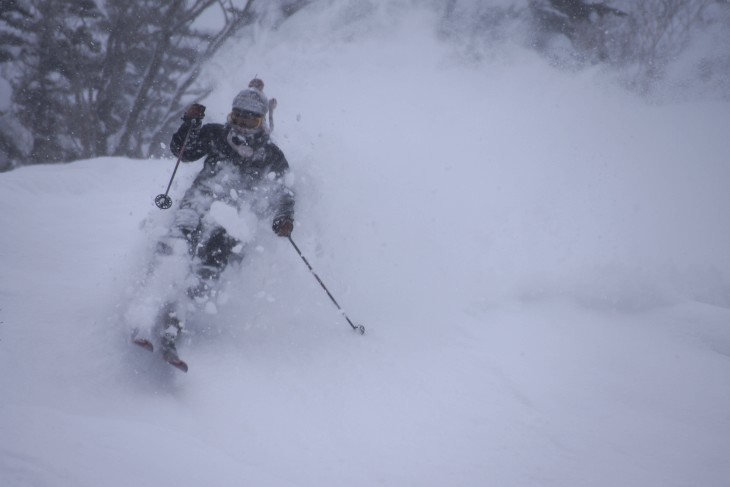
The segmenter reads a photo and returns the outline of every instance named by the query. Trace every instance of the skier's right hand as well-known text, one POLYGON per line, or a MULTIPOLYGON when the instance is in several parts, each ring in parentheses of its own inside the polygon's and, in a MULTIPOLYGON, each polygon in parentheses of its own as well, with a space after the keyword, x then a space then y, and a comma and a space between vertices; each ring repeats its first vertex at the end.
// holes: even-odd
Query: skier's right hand
POLYGON ((293 229, 293 219, 288 216, 281 216, 276 218, 273 222, 272 228, 275 233, 281 237, 290 237, 292 233, 293 229))
POLYGON ((188 108, 182 117, 184 121, 197 120, 202 120, 205 115, 205 111, 206 107, 200 104, 194 103, 188 108))

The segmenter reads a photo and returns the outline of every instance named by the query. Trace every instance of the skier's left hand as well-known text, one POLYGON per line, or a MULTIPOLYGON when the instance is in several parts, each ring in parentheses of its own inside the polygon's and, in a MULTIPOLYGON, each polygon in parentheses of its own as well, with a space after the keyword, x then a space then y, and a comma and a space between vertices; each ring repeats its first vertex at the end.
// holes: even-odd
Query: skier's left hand
POLYGON ((293 229, 293 221, 290 217, 282 216, 275 219, 272 226, 273 231, 280 237, 290 237, 292 233, 293 229))
POLYGON ((188 107, 182 118, 185 121, 196 120, 200 121, 204 118, 205 114, 206 106, 196 103, 194 103, 188 107))

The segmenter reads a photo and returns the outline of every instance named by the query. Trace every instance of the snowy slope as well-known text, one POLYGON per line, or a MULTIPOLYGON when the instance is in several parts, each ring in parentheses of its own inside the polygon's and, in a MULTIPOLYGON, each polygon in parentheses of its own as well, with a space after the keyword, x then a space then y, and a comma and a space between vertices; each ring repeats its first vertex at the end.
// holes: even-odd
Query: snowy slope
MULTIPOLYGON (((600 82, 601 73, 563 74, 518 48, 505 46, 475 62, 433 36, 432 18, 416 13, 394 16, 376 9, 355 23, 323 12, 294 20, 289 28, 256 37, 256 50, 234 64, 234 49, 210 68, 220 87, 206 103, 210 121, 222 120, 241 83, 257 73, 267 81, 267 92, 279 99, 275 136, 292 165, 298 197, 296 240, 349 315, 369 329, 362 338, 349 329, 287 242, 260 226, 256 250, 242 267, 227 275, 229 300, 215 315, 197 321, 180 349, 192 368, 184 375, 128 343, 127 310, 155 240, 172 217, 151 202, 165 187, 175 161, 108 158, 23 168, 0 177, 0 486, 254 485, 527 486, 724 486, 730 476, 730 278, 727 182, 730 178, 730 106, 718 102, 654 106, 600 82)), ((171 194, 176 201, 201 165, 197 162, 181 168, 171 194)))

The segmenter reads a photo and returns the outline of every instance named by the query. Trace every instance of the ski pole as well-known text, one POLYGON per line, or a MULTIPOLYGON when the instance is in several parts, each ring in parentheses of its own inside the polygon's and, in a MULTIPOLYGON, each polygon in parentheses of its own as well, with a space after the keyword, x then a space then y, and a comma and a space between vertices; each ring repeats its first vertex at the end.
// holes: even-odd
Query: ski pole
POLYGON ((184 153, 188 139, 193 127, 196 124, 194 119, 186 133, 178 158, 173 172, 168 185, 165 193, 157 195, 154 200, 157 207, 161 209, 169 209, 172 205, 172 199, 168 195, 170 189, 175 176, 184 153))
POLYGON ((354 325, 345 312, 340 306, 322 281, 316 273, 308 261, 290 236, 288 238, 290 242, 303 261, 306 265, 317 281, 324 290, 330 299, 335 305, 351 327, 355 331, 359 332, 360 335, 364 335, 365 329, 363 325, 354 325))

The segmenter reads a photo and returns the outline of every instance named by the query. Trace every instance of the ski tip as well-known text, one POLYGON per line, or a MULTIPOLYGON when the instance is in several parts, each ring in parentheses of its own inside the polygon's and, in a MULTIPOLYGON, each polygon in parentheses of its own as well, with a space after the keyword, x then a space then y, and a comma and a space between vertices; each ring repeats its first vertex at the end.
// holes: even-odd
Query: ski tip
POLYGON ((154 345, 148 340, 144 338, 133 338, 132 343, 151 352, 155 351, 154 350, 154 345))
POLYGON ((169 364, 186 373, 188 372, 188 365, 183 361, 179 359, 172 361, 168 361, 169 364))
POLYGON ((187 373, 188 367, 187 363, 180 359, 177 354, 168 350, 163 355, 163 359, 169 364, 175 367, 183 372, 187 373))

